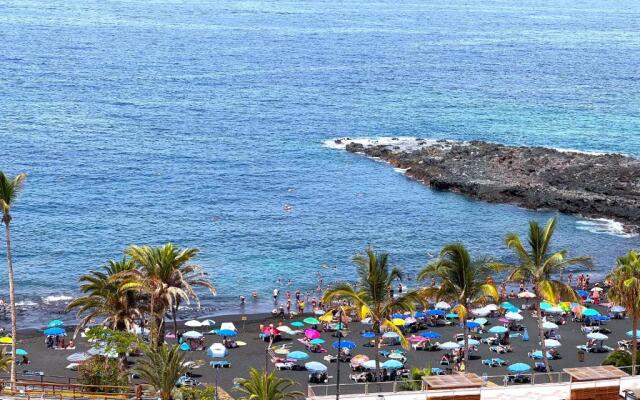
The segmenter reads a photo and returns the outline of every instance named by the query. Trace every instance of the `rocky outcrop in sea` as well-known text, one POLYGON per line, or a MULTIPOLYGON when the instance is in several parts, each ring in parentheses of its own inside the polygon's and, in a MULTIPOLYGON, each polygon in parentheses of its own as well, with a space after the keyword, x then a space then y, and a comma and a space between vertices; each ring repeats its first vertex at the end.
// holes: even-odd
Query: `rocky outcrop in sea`
POLYGON ((596 154, 537 147, 517 147, 479 141, 461 142, 412 138, 390 138, 377 140, 363 140, 337 139, 332 143, 333 147, 344 147, 347 151, 381 159, 398 168, 406 169, 405 174, 435 189, 455 192, 489 202, 510 203, 532 209, 554 209, 564 213, 577 214, 585 217, 613 219, 628 225, 631 230, 640 225, 640 160, 620 154, 596 154))

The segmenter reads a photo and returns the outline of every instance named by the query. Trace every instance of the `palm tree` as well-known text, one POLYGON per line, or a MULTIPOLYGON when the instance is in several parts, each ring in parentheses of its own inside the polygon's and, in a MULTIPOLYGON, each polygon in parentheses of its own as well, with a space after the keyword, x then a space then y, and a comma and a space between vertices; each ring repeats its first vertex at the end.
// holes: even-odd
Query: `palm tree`
POLYGON ((174 388, 179 378, 188 371, 188 367, 184 367, 184 359, 183 354, 177 345, 172 346, 162 345, 157 347, 153 347, 145 349, 146 357, 137 362, 136 371, 140 377, 152 386, 159 395, 162 400, 171 400, 174 388))
POLYGON ((0 171, 0 207, 2 210, 2 221, 5 225, 5 229, 7 252, 7 259, 11 321, 11 332, 13 340, 11 347, 11 355, 10 382, 12 390, 15 388, 16 376, 16 363, 17 323, 17 318, 15 296, 15 290, 13 264, 11 249, 11 235, 10 224, 12 220, 11 209, 22 189, 26 177, 25 173, 18 174, 12 179, 5 175, 4 172, 0 171))
POLYGON ((93 271, 89 274, 80 276, 81 286, 81 291, 86 294, 71 301, 67 307, 68 310, 77 309, 78 318, 83 315, 76 329, 76 333, 95 318, 103 318, 102 325, 110 329, 122 331, 129 331, 133 328, 136 318, 141 315, 136 304, 136 290, 140 288, 138 283, 129 279, 126 274, 136 269, 133 260, 124 258, 119 261, 109 260, 103 268, 104 271, 93 271))
MULTIPOLYGON (((507 280, 514 282, 526 281, 532 284, 537 298, 555 304, 562 300, 578 301, 579 297, 569 285, 554 277, 570 265, 580 265, 591 268, 591 258, 582 256, 567 259, 567 250, 560 250, 556 252, 551 252, 551 242, 558 220, 553 216, 543 227, 536 221, 529 221, 528 240, 529 249, 525 248, 517 233, 508 233, 505 237, 505 244, 514 251, 519 261, 515 265, 495 264, 499 268, 507 268, 511 270, 507 280)), ((546 355, 546 346, 544 341, 543 320, 539 314, 538 319, 538 333, 543 355, 546 355)), ((543 357, 546 370, 550 371, 548 359, 543 357)))
POLYGON ((180 300, 188 302, 190 298, 198 298, 192 286, 185 278, 185 270, 187 276, 195 276, 197 269, 187 263, 198 254, 198 250, 194 248, 178 249, 171 242, 159 247, 143 246, 132 245, 126 250, 126 254, 130 256, 138 266, 138 270, 132 272, 128 275, 137 280, 149 297, 151 320, 151 335, 157 345, 163 344, 164 338, 164 319, 166 313, 180 300))
POLYGON ((304 393, 297 391, 290 391, 289 389, 296 384, 293 380, 278 378, 275 371, 268 373, 259 371, 254 368, 249 368, 249 379, 238 379, 239 388, 233 389, 244 395, 238 400, 280 400, 293 399, 304 396, 304 393))
MULTIPOLYGON (((632 337, 631 356, 631 365, 635 366, 637 362, 637 340, 638 320, 640 317, 640 255, 637 251, 631 250, 626 255, 622 256, 617 259, 617 264, 613 271, 608 275, 607 279, 612 283, 607 295, 609 300, 614 303, 625 307, 626 311, 632 318, 632 332, 634 333, 632 337)), ((632 374, 635 375, 635 368, 634 366, 632 374)))
POLYGON ((427 287, 422 290, 425 299, 434 298, 458 303, 452 310, 457 313, 463 326, 465 361, 468 362, 469 353, 468 346, 467 319, 470 308, 473 304, 485 303, 488 299, 495 300, 499 297, 491 276, 492 271, 491 264, 486 261, 472 260, 468 251, 462 243, 447 244, 441 249, 439 258, 423 268, 417 276, 417 281, 422 281, 429 277, 438 278, 441 282, 440 287, 427 287))
MULTIPOLYGON (((402 333, 391 321, 391 315, 398 312, 413 311, 416 303, 422 301, 415 291, 406 292, 394 298, 392 294, 393 281, 402 279, 402 273, 398 267, 391 268, 388 264, 389 257, 388 253, 377 253, 371 248, 367 248, 364 255, 360 253, 353 258, 359 279, 358 290, 348 283, 340 283, 329 289, 324 293, 323 302, 327 304, 336 299, 346 299, 359 311, 361 318, 371 318, 373 331, 376 335, 375 341, 376 349, 379 348, 381 338, 380 335, 382 327, 394 331, 400 335, 402 344, 405 348, 408 344, 402 333)), ((376 377, 379 377, 379 351, 375 351, 376 377)))

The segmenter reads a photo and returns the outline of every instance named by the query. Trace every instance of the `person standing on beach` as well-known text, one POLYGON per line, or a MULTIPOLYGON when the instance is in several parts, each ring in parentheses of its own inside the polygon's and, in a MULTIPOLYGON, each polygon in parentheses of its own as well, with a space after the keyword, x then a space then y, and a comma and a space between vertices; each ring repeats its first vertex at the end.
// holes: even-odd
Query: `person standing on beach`
POLYGON ((279 295, 279 289, 277 288, 276 287, 273 291, 273 298, 274 304, 277 304, 278 299, 279 295))

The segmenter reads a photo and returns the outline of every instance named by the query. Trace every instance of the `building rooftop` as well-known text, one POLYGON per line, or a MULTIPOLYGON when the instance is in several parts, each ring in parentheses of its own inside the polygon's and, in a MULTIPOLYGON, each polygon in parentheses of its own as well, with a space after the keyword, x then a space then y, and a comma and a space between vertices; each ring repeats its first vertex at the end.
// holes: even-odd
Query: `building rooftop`
POLYGON ((628 374, 621 370, 613 366, 594 366, 590 367, 570 368, 565 368, 563 371, 570 375, 573 382, 584 381, 590 381, 612 379, 622 378, 628 376, 628 374))

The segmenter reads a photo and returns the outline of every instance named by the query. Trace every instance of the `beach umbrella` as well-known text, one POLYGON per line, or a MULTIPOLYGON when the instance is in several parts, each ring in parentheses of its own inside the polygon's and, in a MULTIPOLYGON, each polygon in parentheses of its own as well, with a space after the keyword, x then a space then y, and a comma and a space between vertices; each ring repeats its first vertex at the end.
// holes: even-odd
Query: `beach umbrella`
POLYGON ((442 335, 436 332, 424 332, 419 335, 427 339, 437 339, 442 337, 442 335))
POLYGON ((478 323, 474 321, 467 321, 466 326, 470 329, 476 329, 481 327, 481 324, 478 323))
POLYGON ((70 362, 75 362, 77 363, 86 361, 90 359, 91 355, 85 352, 79 352, 70 355, 65 359, 70 362))
POLYGON ((556 314, 560 314, 564 312, 564 310, 558 306, 554 306, 542 311, 546 312, 544 313, 556 314))
POLYGON ((275 328, 278 330, 278 331, 287 333, 292 331, 292 329, 286 325, 282 325, 275 328))
POLYGON ((333 319, 333 313, 331 312, 326 312, 321 316, 319 317, 319 321, 324 322, 331 322, 333 319))
POLYGON ((406 315, 398 313, 395 313, 390 316, 394 319, 398 318, 400 319, 404 319, 408 317, 408 315, 406 315))
POLYGON ((49 328, 44 331, 44 334, 48 336, 50 335, 55 336, 63 335, 65 334, 65 330, 63 328, 59 327, 51 327, 53 328, 49 328))
POLYGON ((223 337, 232 337, 237 335, 237 332, 232 330, 224 329, 223 329, 219 331, 218 330, 218 334, 223 337))
POLYGON ((548 330, 558 329, 559 328, 557 324, 554 323, 549 321, 545 321, 542 325, 543 329, 548 330))
POLYGON ((201 326, 212 326, 216 324, 215 320, 207 319, 201 322, 201 326))
POLYGON ((398 360, 402 360, 406 357, 401 353, 397 352, 391 352, 388 357, 388 358, 398 360))
POLYGON ((21 348, 17 348, 19 349, 16 349, 16 355, 21 356, 27 356, 28 354, 29 353, 25 350, 21 348))
POLYGON ((179 347, 181 351, 189 351, 191 350, 191 346, 188 343, 184 342, 179 346, 179 347))
POLYGON ((303 327, 304 325, 304 323, 299 321, 295 321, 290 324, 294 327, 303 327))
POLYGON ((399 369, 403 367, 403 365, 400 361, 391 359, 392 360, 388 360, 383 363, 382 364, 382 368, 387 369, 399 369))
POLYGON ((350 364, 353 366, 359 366, 366 362, 367 361, 369 361, 369 357, 365 355, 361 354, 359 354, 351 358, 350 364))
POLYGON ((368 317, 366 318, 362 320, 361 319, 361 324, 370 325, 374 324, 373 323, 373 321, 371 317, 368 317))
POLYGON ((600 287, 595 287, 590 290, 593 292, 600 292, 604 290, 600 287))
MULTIPOLYGON (((480 345, 480 341, 479 341, 475 339, 468 339, 468 345, 471 346, 476 346, 480 345)), ((462 345, 464 345, 464 340, 461 340, 459 343, 462 345)))
POLYGON ((445 318, 450 319, 454 319, 458 318, 458 314, 456 313, 451 312, 449 313, 445 316, 445 318))
POLYGON ((490 314, 490 311, 484 308, 479 308, 471 310, 471 312, 473 315, 482 317, 486 316, 490 314))
POLYGON ((594 332, 587 334, 587 336, 588 339, 597 340, 604 340, 608 339, 608 336, 598 332, 594 332))
POLYGON ((315 345, 320 345, 326 342, 324 341, 326 340, 319 338, 315 339, 313 339, 309 341, 310 344, 315 345))
POLYGON ((361 336, 365 338, 375 338, 375 333, 370 331, 366 331, 362 333, 361 336))
POLYGON ((618 313, 624 312, 625 311, 625 307, 616 305, 616 306, 611 307, 611 312, 618 313))
POLYGON ((185 321, 185 326, 190 327, 201 327, 202 325, 203 324, 199 321, 195 320, 190 320, 186 322, 185 321))
POLYGON ((460 344, 452 342, 448 341, 450 342, 445 342, 439 345, 439 348, 445 350, 450 350, 457 349, 461 347, 460 344))
POLYGON ((507 368, 509 372, 516 373, 521 373, 529 371, 532 368, 528 365, 523 363, 516 363, 511 365, 507 368))
POLYGON ((290 352, 287 356, 288 359, 296 360, 303 360, 308 358, 310 356, 306 353, 301 351, 292 351, 294 352, 290 352))
POLYGON ((314 315, 321 316, 325 314, 325 311, 324 311, 320 309, 314 311, 314 315))
POLYGON ((545 339, 544 343, 547 348, 556 348, 561 347, 561 343, 558 341, 554 339, 545 339))
POLYGON ((509 312, 505 314, 505 318, 512 321, 520 321, 524 319, 524 318, 521 314, 513 312, 509 312))
POLYGON ((442 301, 441 301, 437 303, 436 304, 434 307, 436 309, 447 310, 451 308, 451 306, 449 303, 442 301))
POLYGON ((356 345, 354 342, 345 340, 346 341, 334 342, 331 346, 335 349, 341 349, 345 348, 350 350, 355 349, 356 345))
POLYGON ((589 292, 585 290, 576 290, 576 293, 581 297, 586 298, 589 294, 589 292))
POLYGON ((510 323, 511 321, 503 317, 501 318, 500 318, 497 320, 501 323, 510 323))
POLYGON ((304 331, 305 338, 306 337, 310 339, 316 339, 321 337, 321 335, 319 331, 312 329, 308 329, 304 331))
POLYGON ((591 317, 593 320, 600 321, 609 321, 611 318, 609 316, 603 315, 598 315, 591 317))
POLYGON ((193 331, 186 331, 182 336, 183 338, 190 339, 198 339, 204 336, 203 335, 203 334, 199 332, 193 331))
POLYGON ((483 307, 483 308, 489 311, 497 311, 499 309, 498 305, 494 304, 488 304, 483 307))
POLYGON ((523 298, 528 299, 535 298, 536 296, 535 294, 529 291, 525 291, 518 294, 518 298, 523 298))
POLYGON ((64 325, 63 321, 59 320, 52 320, 46 325, 50 328, 54 327, 58 327, 64 325))
POLYGON ((597 310, 589 308, 582 310, 582 315, 588 317, 600 315, 600 314, 597 310))
POLYGON ((406 325, 406 321, 404 319, 396 318, 392 320, 392 324, 396 326, 404 326, 406 325))
POLYGON ((10 337, 1 337, 0 340, 0 344, 12 344, 13 342, 12 338, 10 337))
POLYGON ((290 351, 287 348, 283 347, 279 347, 273 352, 276 354, 283 355, 285 355, 289 354, 290 351))
POLYGON ((405 319, 406 326, 407 325, 411 325, 415 323, 417 323, 417 319, 413 317, 409 317, 405 319))
POLYGON ((398 338, 399 336, 396 332, 390 331, 386 332, 381 336, 384 338, 398 338))
POLYGON ((221 343, 213 343, 207 350, 207 354, 209 357, 216 358, 224 358, 228 353, 228 351, 226 347, 221 343))
POLYGON ((321 322, 317 319, 312 317, 308 317, 304 319, 303 322, 310 325, 316 325, 320 323, 321 322))
POLYGON ((312 361, 314 362, 305 363, 305 368, 310 371, 313 372, 326 372, 328 369, 325 365, 319 362, 312 361))
MULTIPOLYGON (((369 369, 375 369, 376 367, 376 361, 374 360, 370 360, 363 362, 361 365, 362 368, 369 369)), ((380 365, 381 367, 381 364, 380 365)))
POLYGON ((508 328, 507 328, 503 326, 494 326, 489 329, 490 334, 491 333, 496 334, 502 334, 508 332, 508 328))
POLYGON ((427 316, 426 312, 421 312, 419 311, 415 313, 415 318, 423 318, 427 316))
POLYGON ((573 305, 571 309, 572 312, 577 314, 581 314, 584 309, 586 309, 587 308, 581 305, 577 304, 575 305, 573 305))
MULTIPOLYGON (((541 359, 543 358, 542 353, 542 351, 538 350, 531 353, 531 356, 535 359, 541 359)), ((551 359, 553 358, 551 354, 548 351, 546 354, 547 359, 551 359)))
POLYGON ((488 320, 485 318, 477 318, 472 321, 475 322, 481 325, 484 325, 488 323, 488 320))
MULTIPOLYGON (((632 337, 634 336, 634 332, 633 331, 630 331, 626 332, 626 334, 628 337, 632 337)), ((636 330, 635 333, 635 337, 639 339, 640 339, 640 330, 636 330)))
POLYGON ((412 336, 408 338, 408 341, 412 343, 420 343, 427 340, 428 339, 422 336, 412 336))
POLYGON ((430 316, 444 316, 445 314, 445 312, 441 310, 434 309, 426 311, 428 312, 425 313, 430 316))
POLYGON ((502 302, 500 305, 501 308, 509 309, 510 308, 517 308, 514 305, 509 302, 505 301, 506 302, 502 302))
POLYGON ((550 303, 546 301, 544 301, 539 303, 539 308, 544 311, 546 311, 548 309, 553 307, 553 304, 550 303))

